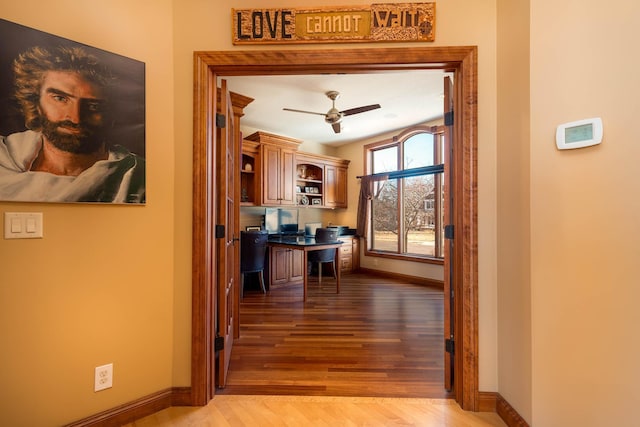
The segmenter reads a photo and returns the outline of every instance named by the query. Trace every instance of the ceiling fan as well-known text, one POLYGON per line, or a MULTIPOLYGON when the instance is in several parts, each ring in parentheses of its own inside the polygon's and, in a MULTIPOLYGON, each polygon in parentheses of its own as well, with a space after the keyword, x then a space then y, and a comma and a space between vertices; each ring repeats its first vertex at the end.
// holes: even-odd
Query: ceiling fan
POLYGON ((321 113, 287 108, 283 108, 283 110, 287 111, 311 114, 320 115, 324 116, 325 122, 331 125, 335 133, 340 133, 341 129, 341 122, 343 117, 365 112, 381 108, 379 104, 375 104, 353 108, 351 109, 340 111, 335 107, 335 101, 341 95, 336 91, 329 91, 324 94, 332 101, 332 108, 326 113, 321 113))

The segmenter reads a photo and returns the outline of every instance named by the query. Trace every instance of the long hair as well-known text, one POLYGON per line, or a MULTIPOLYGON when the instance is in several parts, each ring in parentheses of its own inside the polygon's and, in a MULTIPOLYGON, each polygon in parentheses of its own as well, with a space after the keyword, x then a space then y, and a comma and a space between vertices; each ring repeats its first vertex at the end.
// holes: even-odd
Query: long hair
POLYGON ((114 83, 114 78, 107 66, 101 64, 96 57, 88 53, 80 47, 67 47, 61 46, 51 50, 37 46, 35 46, 19 55, 13 62, 13 68, 15 80, 15 97, 22 108, 26 127, 31 130, 37 131, 41 130, 40 114, 38 109, 41 86, 44 80, 45 73, 49 71, 66 71, 78 73, 87 81, 103 89, 108 98, 108 88, 114 83))

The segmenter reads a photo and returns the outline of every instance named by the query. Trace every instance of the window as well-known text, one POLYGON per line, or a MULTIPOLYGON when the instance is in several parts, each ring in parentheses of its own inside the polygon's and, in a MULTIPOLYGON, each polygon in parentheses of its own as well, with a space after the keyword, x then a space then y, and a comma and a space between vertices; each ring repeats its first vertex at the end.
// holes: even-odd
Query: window
POLYGON ((418 127, 408 130, 391 141, 383 141, 365 146, 369 174, 383 174, 387 172, 396 172, 390 175, 399 177, 373 181, 373 194, 371 199, 367 255, 391 256, 441 262, 443 257, 443 133, 441 127, 418 127), (410 173, 411 169, 439 166, 431 169, 438 172, 417 175, 410 173))

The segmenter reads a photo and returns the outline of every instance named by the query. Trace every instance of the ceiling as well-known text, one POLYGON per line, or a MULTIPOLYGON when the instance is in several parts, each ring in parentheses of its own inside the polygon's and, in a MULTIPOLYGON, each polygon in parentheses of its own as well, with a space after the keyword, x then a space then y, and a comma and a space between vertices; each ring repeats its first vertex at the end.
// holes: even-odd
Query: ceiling
POLYGON ((229 76, 225 78, 231 91, 253 98, 253 102, 246 107, 241 121, 243 134, 247 136, 258 130, 301 140, 333 146, 337 146, 381 134, 402 129, 441 117, 443 113, 443 77, 447 74, 441 70, 411 70, 366 74, 343 74, 263 76, 229 76), (343 117, 341 133, 336 134, 321 115, 284 111, 284 107, 325 114, 331 107, 333 102, 324 94, 329 91, 339 91, 340 95, 336 102, 336 108, 341 111, 372 104, 381 104, 379 109, 343 117))

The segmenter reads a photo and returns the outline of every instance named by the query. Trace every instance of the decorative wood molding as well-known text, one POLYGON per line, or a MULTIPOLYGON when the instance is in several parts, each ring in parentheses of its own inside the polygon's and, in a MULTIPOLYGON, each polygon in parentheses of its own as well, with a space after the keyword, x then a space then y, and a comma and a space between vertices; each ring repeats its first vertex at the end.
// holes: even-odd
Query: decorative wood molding
POLYGON ((457 296, 454 309, 456 342, 454 391, 456 400, 464 410, 478 411, 478 263, 477 194, 477 46, 451 46, 446 47, 287 50, 243 51, 207 51, 194 53, 194 143, 193 236, 192 385, 192 405, 205 405, 215 393, 212 368, 212 317, 215 304, 214 286, 215 268, 211 262, 215 254, 211 235, 214 219, 211 207, 215 197, 215 189, 210 179, 215 139, 211 120, 217 104, 216 83, 218 76, 231 75, 307 74, 312 73, 364 73, 424 69, 445 69, 456 74, 456 121, 454 125, 455 156, 454 199, 456 239, 460 238, 461 243, 455 245, 454 291, 457 296))
POLYGON ((160 391, 114 408, 66 425, 65 427, 97 427, 120 426, 152 414, 172 406, 183 406, 188 405, 191 400, 191 388, 188 387, 184 388, 172 388, 160 391))
POLYGON ((203 406, 210 400, 213 394, 213 388, 210 384, 214 374, 211 370, 214 356, 212 349, 213 345, 212 318, 215 298, 212 294, 217 270, 213 261, 215 256, 213 233, 214 214, 213 209, 216 193, 213 183, 215 156, 212 142, 214 133, 213 120, 215 113, 212 106, 218 102, 212 98, 218 98, 215 81, 210 81, 211 75, 209 64, 197 53, 194 57, 194 80, 201 85, 194 88, 194 141, 208 141, 208 143, 193 143, 193 154, 192 251, 192 354, 191 358, 192 368, 191 382, 192 394, 192 405, 203 406))
POLYGON ((376 276, 389 278, 396 279, 410 283, 426 286, 431 286, 440 288, 444 287, 443 281, 422 277, 408 275, 386 271, 366 268, 358 268, 358 273, 362 273, 376 276))
POLYGON ((299 147, 303 141, 297 139, 261 131, 257 131, 248 136, 244 137, 244 140, 256 142, 260 144, 274 144, 280 146, 289 148, 297 151, 299 147))

